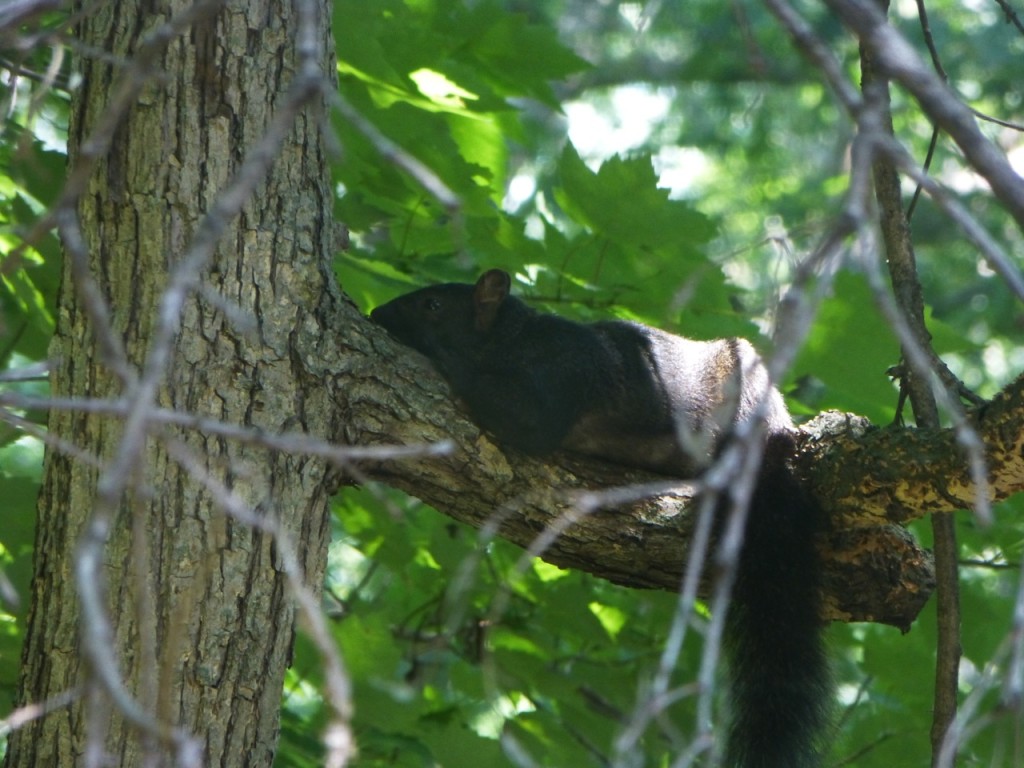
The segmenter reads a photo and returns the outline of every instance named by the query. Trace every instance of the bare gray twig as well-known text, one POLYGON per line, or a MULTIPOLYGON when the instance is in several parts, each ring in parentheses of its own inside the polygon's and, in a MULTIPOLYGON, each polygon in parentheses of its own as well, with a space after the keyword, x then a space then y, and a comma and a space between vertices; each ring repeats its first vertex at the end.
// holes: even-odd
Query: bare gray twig
POLYGON ((987 180, 996 196, 1020 226, 1024 230, 1024 181, 1013 169, 1002 152, 980 132, 973 114, 947 85, 921 59, 913 47, 888 21, 885 15, 873 0, 826 0, 826 3, 871 53, 882 73, 899 83, 913 94, 928 116, 953 138, 975 170, 987 180))
MULTIPOLYGON (((213 418, 155 406, 149 412, 149 423, 153 426, 174 426, 287 453, 322 457, 342 466, 359 461, 379 461, 443 456, 451 453, 453 446, 451 441, 445 440, 430 444, 360 446, 340 445, 327 442, 305 433, 270 433, 257 427, 233 424, 213 418)), ((30 396, 15 392, 0 392, 0 407, 40 410, 55 409, 125 418, 131 410, 127 401, 121 398, 114 400, 94 398, 51 398, 30 396)), ((11 423, 27 430, 31 427, 11 414, 11 423)), ((0 411, 6 420, 9 412, 0 411)))

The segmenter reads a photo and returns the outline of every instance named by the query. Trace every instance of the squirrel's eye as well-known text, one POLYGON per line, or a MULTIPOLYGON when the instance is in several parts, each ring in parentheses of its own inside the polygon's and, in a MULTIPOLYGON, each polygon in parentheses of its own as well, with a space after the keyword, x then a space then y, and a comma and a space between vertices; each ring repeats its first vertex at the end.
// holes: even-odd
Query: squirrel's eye
POLYGON ((442 302, 436 297, 429 297, 426 302, 426 309, 427 311, 435 314, 440 312, 442 308, 442 302))

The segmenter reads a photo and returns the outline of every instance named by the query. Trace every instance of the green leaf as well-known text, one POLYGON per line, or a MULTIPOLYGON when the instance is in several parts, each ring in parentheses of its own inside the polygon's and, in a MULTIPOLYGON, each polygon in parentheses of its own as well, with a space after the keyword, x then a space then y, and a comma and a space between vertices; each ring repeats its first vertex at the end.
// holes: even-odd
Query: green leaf
POLYGON ((864 414, 877 424, 891 421, 897 393, 887 374, 889 368, 899 362, 899 344, 885 320, 877 309, 872 292, 863 276, 849 271, 843 271, 837 275, 832 296, 824 301, 820 307, 814 327, 793 368, 793 375, 809 374, 823 381, 827 389, 816 408, 832 408, 864 414))
POLYGON ((604 605, 595 601, 589 604, 589 609, 598 620, 605 631, 612 640, 616 638, 625 625, 628 619, 628 614, 621 610, 612 606, 604 605))
POLYGON ((636 251, 674 249, 677 257, 699 262, 701 248, 715 232, 709 219, 684 201, 670 199, 667 191, 658 188, 650 157, 646 155, 625 159, 616 157, 604 162, 596 172, 590 170, 570 145, 563 152, 559 167, 560 186, 556 191, 556 199, 567 212, 595 233, 613 240, 636 251))

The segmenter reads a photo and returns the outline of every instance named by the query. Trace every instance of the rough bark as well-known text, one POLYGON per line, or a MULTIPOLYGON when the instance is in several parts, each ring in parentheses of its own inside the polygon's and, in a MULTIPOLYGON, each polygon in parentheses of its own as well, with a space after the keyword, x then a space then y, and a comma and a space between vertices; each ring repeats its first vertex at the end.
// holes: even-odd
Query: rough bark
MULTIPOLYGON (((321 584, 328 530, 326 463, 151 424, 103 552, 102 572, 114 637, 110 652, 139 704, 166 724, 199 735, 205 765, 269 767, 275 750, 282 683, 292 644, 294 607, 272 537, 226 516, 205 484, 171 456, 191 456, 211 481, 225 485, 303 544, 303 567, 311 586, 321 584)), ((296 11, 291 3, 247 1, 212 5, 200 24, 174 32, 168 21, 190 6, 186 3, 153 4, 126 0, 90 6, 77 31, 87 50, 105 50, 111 57, 82 59, 83 87, 75 94, 70 131, 70 172, 96 161, 77 207, 89 269, 109 307, 109 322, 136 374, 150 361, 161 293, 202 229, 202 222, 264 131, 296 73, 296 11), (108 153, 96 159, 105 121, 130 80, 155 73, 116 130, 108 153)), ((331 411, 299 362, 336 293, 322 259, 331 250, 331 195, 318 121, 307 113, 296 121, 270 174, 233 220, 202 275, 204 292, 188 294, 159 395, 159 404, 273 432, 289 429, 332 435, 331 411), (254 320, 247 329, 234 322, 240 316, 254 320)), ((80 611, 73 572, 75 552, 94 511, 104 467, 87 461, 88 454, 105 461, 117 451, 125 423, 87 414, 52 410, 49 432, 81 448, 79 455, 48 451, 38 511, 35 576, 23 661, 22 702, 40 701, 81 684, 84 696, 11 734, 7 766, 118 765, 169 764, 173 748, 138 734, 96 684, 83 661, 80 611)), ((110 340, 101 340, 68 247, 52 354, 52 389, 56 396, 115 397, 132 389, 110 370, 110 340)), ((324 43, 329 25, 324 17, 317 29, 324 43)))
MULTIPOLYGON (((813 451, 809 457, 810 479, 816 488, 826 489, 829 507, 843 527, 871 526, 886 523, 905 523, 936 512, 952 512, 971 508, 979 495, 956 433, 953 429, 909 429, 903 428, 865 429, 852 427, 844 416, 832 414, 819 420, 822 425, 832 422, 825 430, 828 439, 817 445, 808 445, 813 451)), ((1000 500, 1024 489, 1024 376, 1020 376, 989 402, 968 414, 986 451, 990 499, 1000 500)))

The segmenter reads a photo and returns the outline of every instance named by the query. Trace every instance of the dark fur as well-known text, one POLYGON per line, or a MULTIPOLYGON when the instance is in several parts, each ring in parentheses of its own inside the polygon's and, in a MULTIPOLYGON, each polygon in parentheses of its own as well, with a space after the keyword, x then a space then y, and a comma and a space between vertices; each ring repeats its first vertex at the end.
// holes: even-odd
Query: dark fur
POLYGON ((732 716, 725 758, 731 768, 811 768, 820 764, 821 734, 828 720, 830 681, 820 618, 820 562, 812 541, 822 522, 819 511, 794 478, 787 462, 793 451, 792 421, 752 347, 740 338, 698 342, 635 323, 612 321, 586 325, 535 311, 509 294, 509 276, 491 269, 474 284, 445 284, 414 291, 374 310, 370 317, 399 340, 430 358, 466 404, 475 422, 504 444, 540 457, 562 448, 682 478, 692 478, 708 465, 736 423, 758 416, 766 420, 765 458, 751 505, 726 633, 732 716))

